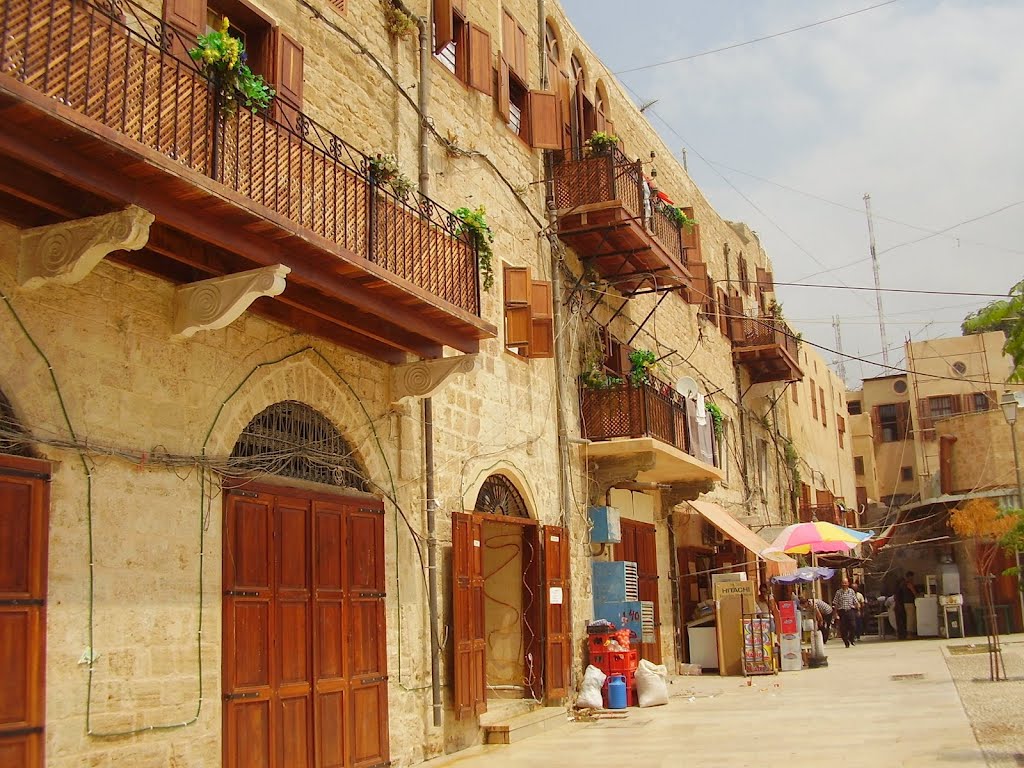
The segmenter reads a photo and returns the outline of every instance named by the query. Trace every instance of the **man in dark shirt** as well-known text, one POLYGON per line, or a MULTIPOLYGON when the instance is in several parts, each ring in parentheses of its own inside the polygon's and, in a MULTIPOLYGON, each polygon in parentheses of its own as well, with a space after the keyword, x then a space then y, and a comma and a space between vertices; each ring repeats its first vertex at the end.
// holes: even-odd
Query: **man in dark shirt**
POLYGON ((894 607, 897 629, 897 634, 899 639, 907 639, 907 619, 906 604, 914 602, 917 596, 913 581, 914 571, 907 571, 904 578, 897 587, 894 594, 894 607))

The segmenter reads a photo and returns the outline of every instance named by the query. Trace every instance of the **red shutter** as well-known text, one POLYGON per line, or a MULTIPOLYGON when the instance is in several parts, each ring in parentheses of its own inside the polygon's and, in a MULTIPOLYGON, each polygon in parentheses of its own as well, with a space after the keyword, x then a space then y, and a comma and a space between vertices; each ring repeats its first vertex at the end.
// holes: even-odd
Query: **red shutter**
POLYGON ((546 607, 545 638, 545 684, 546 696, 549 701, 563 699, 568 695, 569 681, 569 669, 572 657, 570 634, 571 613, 568 574, 568 562, 569 550, 565 529, 557 526, 543 526, 544 583, 544 603, 546 607))
POLYGON ((513 267, 505 265, 503 269, 503 281, 505 312, 506 347, 522 347, 529 345, 531 333, 531 311, 530 304, 531 286, 530 271, 528 267, 513 267))
POLYGON ((504 55, 499 55, 498 60, 498 71, 496 100, 498 112, 504 124, 508 123, 510 119, 510 100, 509 67, 504 55))
POLYGON ((434 44, 434 54, 438 53, 454 40, 454 18, 451 0, 433 0, 434 44))
POLYGON ((552 287, 550 282, 544 281, 533 281, 531 293, 531 329, 529 353, 530 358, 552 358, 554 354, 552 304, 552 287))
POLYGON ((516 62, 515 67, 517 73, 525 83, 528 79, 527 52, 527 42, 525 29, 517 23, 515 30, 515 38, 514 49, 516 62))
POLYGON ((49 500, 48 495, 49 463, 3 455, 0 459, 0 717, 0 766, 15 768, 39 768, 43 767, 45 707, 45 602, 47 587, 48 518, 49 500), (19 474, 6 474, 10 469, 19 474))
POLYGON ((206 32, 207 0, 165 0, 163 19, 173 30, 176 34, 172 35, 171 46, 172 53, 180 58, 188 58, 188 50, 196 46, 198 35, 206 32))
POLYGON ((469 70, 468 83, 472 88, 489 95, 493 95, 493 70, 491 60, 491 38, 489 33, 475 25, 469 25, 469 70))
POLYGON ((452 524, 453 619, 451 628, 454 650, 454 701, 456 717, 461 718, 486 711, 485 670, 485 654, 481 526, 475 517, 464 513, 454 513, 452 524))
POLYGON ((562 147, 562 138, 559 117, 559 107, 557 94, 550 92, 530 91, 527 97, 528 101, 527 111, 530 123, 530 134, 531 144, 534 148, 545 149, 558 149, 562 147))
POLYGON ((276 35, 276 86, 277 94, 275 101, 277 117, 287 124, 294 125, 297 114, 301 111, 303 103, 304 56, 302 46, 278 28, 276 35))
POLYGON ((506 10, 503 14, 502 37, 502 50, 511 69, 525 82, 527 78, 526 53, 526 32, 506 10))

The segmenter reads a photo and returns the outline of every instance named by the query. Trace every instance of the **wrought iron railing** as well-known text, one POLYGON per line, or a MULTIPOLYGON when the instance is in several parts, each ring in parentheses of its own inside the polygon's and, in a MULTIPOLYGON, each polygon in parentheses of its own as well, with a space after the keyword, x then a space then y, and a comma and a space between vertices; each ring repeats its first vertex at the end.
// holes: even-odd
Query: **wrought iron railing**
POLYGON ((677 392, 665 382, 652 378, 650 383, 636 387, 626 382, 601 388, 591 388, 581 383, 581 417, 583 437, 596 441, 624 438, 651 437, 668 444, 709 464, 720 466, 719 450, 710 414, 702 426, 697 422, 696 403, 677 392))
POLYGON ((472 314, 480 314, 479 279, 475 249, 456 216, 433 201, 414 193, 402 198, 370 180, 368 159, 331 131, 299 112, 292 119, 239 107, 233 117, 222 114, 213 83, 181 52, 194 45, 145 9, 125 0, 4 0, 0 16, 0 75, 14 78, 129 138, 225 185, 261 205, 472 314))
POLYGON ((733 336, 735 347, 758 347, 776 345, 784 348, 795 360, 799 360, 799 343, 797 337, 783 320, 769 316, 745 318, 732 318, 734 331, 733 336))
POLYGON ((687 262, 687 249, 681 227, 665 203, 660 200, 644 179, 641 160, 631 161, 616 147, 606 153, 586 156, 571 152, 560 151, 552 153, 552 171, 556 209, 570 213, 580 207, 618 200, 632 217, 643 222, 645 227, 681 265, 687 262))

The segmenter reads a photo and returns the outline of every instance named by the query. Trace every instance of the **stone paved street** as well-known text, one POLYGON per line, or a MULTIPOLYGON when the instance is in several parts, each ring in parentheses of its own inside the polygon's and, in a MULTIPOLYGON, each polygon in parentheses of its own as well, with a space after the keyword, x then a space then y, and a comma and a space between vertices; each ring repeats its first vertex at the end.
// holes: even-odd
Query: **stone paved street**
MULTIPOLYGON (((975 736, 975 728, 995 767, 1023 765, 1024 729, 1020 716, 1024 683, 1013 681, 996 686, 972 679, 988 676, 985 654, 949 657, 944 647, 970 644, 978 639, 894 641, 867 640, 847 650, 836 640, 827 645, 830 667, 752 679, 749 687, 742 678, 699 677, 673 679, 669 706, 647 709, 629 709, 627 719, 568 724, 557 730, 514 745, 481 747, 425 764, 429 767, 535 768, 552 765, 568 768, 613 765, 634 768, 675 768, 679 766, 818 766, 823 764, 885 768, 893 766, 986 766, 986 757, 975 736)), ((1006 662, 1010 678, 1021 676, 1024 635, 1007 637, 1006 662)))

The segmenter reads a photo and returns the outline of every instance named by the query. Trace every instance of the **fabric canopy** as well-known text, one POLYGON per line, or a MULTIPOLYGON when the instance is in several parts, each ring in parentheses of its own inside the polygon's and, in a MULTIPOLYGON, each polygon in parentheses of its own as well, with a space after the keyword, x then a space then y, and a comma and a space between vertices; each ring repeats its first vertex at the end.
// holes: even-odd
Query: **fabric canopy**
POLYGON ((807 566, 796 569, 795 573, 784 575, 776 576, 772 578, 772 582, 785 583, 792 583, 796 582, 805 583, 809 583, 821 579, 827 580, 832 578, 836 572, 833 569, 825 567, 813 566, 807 566))
POLYGON ((688 501, 690 506, 717 529, 752 553, 766 562, 768 577, 790 574, 796 572, 797 564, 794 559, 780 552, 764 552, 768 547, 768 543, 748 527, 730 515, 727 510, 715 503, 702 501, 688 501))

